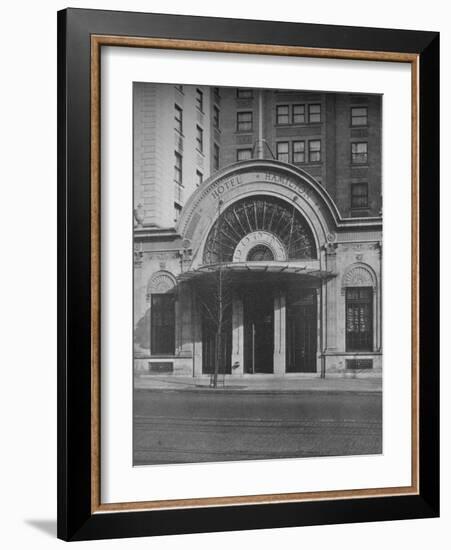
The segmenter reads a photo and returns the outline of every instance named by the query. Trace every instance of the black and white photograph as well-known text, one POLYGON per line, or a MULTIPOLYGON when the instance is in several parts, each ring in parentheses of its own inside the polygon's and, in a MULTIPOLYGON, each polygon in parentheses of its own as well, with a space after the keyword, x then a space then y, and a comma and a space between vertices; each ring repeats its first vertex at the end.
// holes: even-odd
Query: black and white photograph
POLYGON ((382 454, 382 349, 382 222, 382 95, 308 90, 243 88, 145 82, 133 82, 133 218, 134 330, 133 465, 143 465, 325 457, 382 454))
POLYGON ((60 550, 64 542, 83 542, 82 550, 182 550, 289 550, 308 545, 319 550, 364 550, 448 548, 451 531, 451 407, 447 341, 451 333, 450 236, 451 170, 451 37, 447 4, 439 1, 404 3, 382 0, 368 7, 354 0, 315 3, 185 0, 89 0, 30 2, 4 4, 2 114, 2 331, 2 547, 8 550, 60 550))

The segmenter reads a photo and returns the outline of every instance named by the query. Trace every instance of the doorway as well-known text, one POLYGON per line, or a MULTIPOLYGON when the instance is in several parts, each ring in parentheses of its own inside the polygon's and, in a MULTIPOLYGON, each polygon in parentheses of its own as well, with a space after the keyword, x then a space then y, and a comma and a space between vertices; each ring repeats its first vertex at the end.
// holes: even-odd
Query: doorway
POLYGON ((289 296, 287 307, 287 344, 286 373, 307 373, 316 372, 317 368, 316 364, 317 344, 317 308, 316 291, 313 289, 306 289, 294 295, 289 296))
POLYGON ((267 373, 273 373, 274 331, 274 299, 272 291, 262 287, 258 292, 248 292, 244 298, 244 372, 248 374, 267 373))

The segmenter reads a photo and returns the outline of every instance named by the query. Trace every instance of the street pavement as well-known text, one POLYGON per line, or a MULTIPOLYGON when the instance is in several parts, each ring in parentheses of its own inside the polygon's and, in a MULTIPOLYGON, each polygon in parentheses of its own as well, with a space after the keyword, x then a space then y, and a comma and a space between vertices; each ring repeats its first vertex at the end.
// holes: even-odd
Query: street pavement
MULTIPOLYGON (((223 390, 229 392, 233 391, 248 392, 287 392, 310 391, 344 391, 361 392, 382 391, 382 380, 380 376, 370 376, 360 377, 352 373, 350 375, 321 378, 317 377, 290 376, 276 377, 269 375, 254 375, 218 377, 217 391, 223 390)), ((205 376, 197 378, 184 376, 162 375, 142 375, 136 374, 134 382, 135 389, 163 390, 210 391, 210 378, 205 376)))
POLYGON ((378 454, 382 452, 382 397, 380 379, 331 379, 328 383, 320 379, 303 379, 281 380, 274 384, 275 379, 249 380, 242 378, 217 389, 207 388, 208 380, 187 379, 188 386, 173 377, 172 384, 166 385, 162 376, 157 384, 155 377, 141 377, 135 381, 134 404, 134 464, 138 465, 306 457, 378 454))

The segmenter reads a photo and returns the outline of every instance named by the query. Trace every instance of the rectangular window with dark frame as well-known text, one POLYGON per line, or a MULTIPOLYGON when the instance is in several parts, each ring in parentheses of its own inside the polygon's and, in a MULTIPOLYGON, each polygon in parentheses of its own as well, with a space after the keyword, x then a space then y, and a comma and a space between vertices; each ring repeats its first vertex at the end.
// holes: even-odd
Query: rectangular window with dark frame
POLYGON ((215 170, 219 170, 219 145, 216 143, 214 143, 213 146, 213 167, 215 170))
POLYGON ((305 122, 305 105, 301 104, 296 104, 292 106, 292 123, 295 124, 304 124, 305 122))
POLYGON ((351 145, 351 160, 352 164, 367 164, 368 160, 368 146, 367 142, 352 142, 351 145))
POLYGON ((214 142, 213 149, 213 165, 215 170, 219 170, 220 158, 220 152, 219 145, 215 143, 214 142))
POLYGON ((173 294, 151 294, 151 355, 174 355, 175 351, 175 306, 173 294))
POLYGON ((320 123, 321 121, 321 105, 319 104, 310 104, 308 107, 309 119, 309 123, 320 123))
POLYGON ((252 99, 253 97, 253 89, 251 88, 237 88, 236 93, 236 97, 239 99, 252 99))
POLYGON ((218 107, 214 105, 213 110, 213 127, 219 130, 220 126, 220 112, 218 107))
POLYGON ((196 94, 195 98, 196 104, 197 109, 201 112, 203 112, 203 91, 197 88, 196 90, 196 94))
POLYGON ((181 213, 182 208, 181 205, 180 205, 175 202, 174 203, 174 222, 176 223, 179 221, 181 213))
POLYGON ((276 124, 281 125, 285 125, 289 124, 289 105, 277 105, 276 108, 276 124))
POLYGON ((198 170, 196 170, 196 185, 197 187, 201 185, 203 181, 203 173, 198 170))
POLYGON ((239 149, 237 150, 236 159, 238 161, 243 161, 252 159, 252 149, 250 148, 246 148, 244 149, 239 149))
POLYGON ((287 142, 277 142, 276 145, 276 157, 279 161, 287 163, 289 162, 289 143, 287 142))
POLYGON ((367 126, 368 122, 368 107, 351 107, 351 126, 367 126))
POLYGON ((175 116, 174 114, 175 122, 175 130, 179 132, 181 135, 183 132, 183 111, 176 103, 175 105, 175 116))
POLYGON ((351 208, 368 208, 368 183, 352 183, 351 186, 351 208))
POLYGON ((320 162, 321 160, 321 141, 319 140, 310 140, 309 143, 309 162, 312 163, 320 162))
POLYGON ((305 141, 293 141, 292 144, 292 162, 295 163, 304 163, 305 161, 305 141))
POLYGON ((250 110, 245 112, 237 112, 237 132, 252 132, 253 128, 253 114, 250 110))
POLYGON ((369 287, 350 287, 346 289, 346 351, 373 351, 373 289, 369 287))
POLYGON ((196 149, 200 152, 202 153, 203 151, 203 130, 200 126, 196 126, 196 149))
POLYGON ((174 181, 180 185, 182 185, 183 181, 182 176, 182 155, 176 151, 174 154, 174 181))

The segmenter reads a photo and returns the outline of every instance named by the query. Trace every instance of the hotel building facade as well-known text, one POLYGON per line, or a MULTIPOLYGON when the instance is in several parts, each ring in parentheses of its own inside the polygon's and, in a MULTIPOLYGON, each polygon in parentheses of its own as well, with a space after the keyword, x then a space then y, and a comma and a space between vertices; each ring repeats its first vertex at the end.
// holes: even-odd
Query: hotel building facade
POLYGON ((220 372, 232 376, 272 375, 277 376, 380 376, 382 371, 382 273, 381 96, 373 95, 134 83, 134 368, 137 373, 162 373, 187 376, 211 376, 217 363, 220 372))

